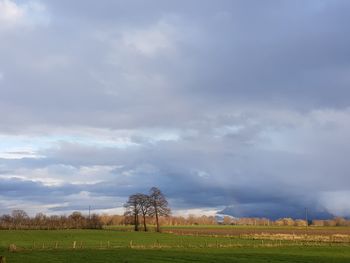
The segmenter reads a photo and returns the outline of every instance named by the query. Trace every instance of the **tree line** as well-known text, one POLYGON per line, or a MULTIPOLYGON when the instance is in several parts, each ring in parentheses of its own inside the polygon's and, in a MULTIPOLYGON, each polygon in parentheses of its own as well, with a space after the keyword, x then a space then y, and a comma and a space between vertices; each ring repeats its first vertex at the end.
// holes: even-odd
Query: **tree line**
MULTIPOLYGON (((0 216, 0 229, 41 229, 45 230, 56 229, 99 229, 105 226, 121 226, 134 225, 134 217, 127 215, 92 214, 90 217, 79 212, 74 212, 69 215, 46 215, 42 213, 39 213, 33 217, 29 217, 25 211, 21 210, 15 210, 11 213, 0 216)), ((211 225, 219 225, 217 224, 230 225, 271 226, 306 226, 306 221, 300 219, 284 218, 275 220, 271 220, 266 218, 240 218, 224 217, 223 220, 219 221, 213 216, 209 216, 203 215, 199 216, 193 215, 185 216, 162 216, 158 218, 160 225, 172 226, 211 225)), ((340 217, 326 220, 312 220, 311 226, 327 227, 330 226, 350 226, 350 220, 340 217)), ((148 225, 156 225, 156 217, 147 215, 145 218, 148 225)))
POLYGON ((132 222, 135 231, 139 231, 140 222, 139 218, 142 217, 144 231, 148 231, 146 217, 154 217, 156 224, 156 231, 160 233, 160 225, 159 221, 160 217, 165 216, 169 216, 171 212, 170 208, 168 207, 168 203, 164 195, 161 190, 156 187, 152 187, 149 192, 149 194, 137 193, 129 196, 127 201, 124 206, 126 210, 124 216, 132 218, 132 222))
MULTIPOLYGON (((15 210, 11 213, 0 216, 0 229, 37 229, 48 230, 71 229, 99 229, 105 226, 121 226, 134 225, 134 218, 130 216, 105 214, 92 214, 90 217, 77 211, 69 215, 46 215, 40 212, 31 218, 24 210, 15 210)), ((161 216, 158 220, 159 225, 175 226, 180 225, 215 225, 217 222, 214 216, 199 216, 191 215, 187 217, 181 216, 170 216, 165 217, 161 216)), ((148 225, 156 225, 156 217, 147 215, 145 218, 148 225)))
POLYGON ((33 217, 29 217, 25 211, 21 210, 15 210, 10 214, 5 214, 0 217, 0 229, 41 229, 45 230, 54 229, 102 229, 102 222, 98 214, 93 214, 89 216, 83 214, 79 212, 74 212, 68 216, 64 215, 54 215, 48 216, 42 213, 39 213, 33 217))

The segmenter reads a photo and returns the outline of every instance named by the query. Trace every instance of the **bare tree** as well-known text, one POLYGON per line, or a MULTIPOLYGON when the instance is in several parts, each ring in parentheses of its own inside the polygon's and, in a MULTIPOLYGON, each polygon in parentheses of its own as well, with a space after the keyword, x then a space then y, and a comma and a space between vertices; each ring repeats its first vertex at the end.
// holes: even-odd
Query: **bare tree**
POLYGON ((12 213, 12 217, 14 225, 16 229, 20 229, 21 227, 26 225, 27 221, 29 220, 29 216, 28 215, 25 211, 21 210, 13 210, 12 213))
POLYGON ((130 196, 129 197, 128 201, 124 204, 125 210, 126 208, 125 215, 125 216, 129 216, 133 217, 134 230, 137 231, 139 230, 139 216, 140 212, 139 195, 142 195, 140 194, 134 194, 130 196))
POLYGON ((72 227, 76 229, 81 228, 85 228, 86 226, 86 221, 87 221, 85 217, 79 211, 75 211, 70 215, 68 217, 69 222, 72 226, 72 227))
POLYGON ((151 216, 155 216, 156 218, 156 223, 157 227, 156 232, 160 232, 159 220, 159 216, 169 216, 171 212, 170 208, 168 207, 168 203, 165 197, 161 191, 157 188, 153 186, 150 190, 150 195, 149 195, 151 207, 149 213, 151 216))
POLYGON ((97 214, 93 214, 88 217, 89 225, 88 223, 89 228, 94 229, 101 229, 102 227, 102 223, 98 215, 97 214))
POLYGON ((138 200, 140 208, 140 211, 143 217, 144 231, 147 231, 146 216, 149 214, 151 207, 150 197, 148 195, 142 194, 138 194, 138 200))

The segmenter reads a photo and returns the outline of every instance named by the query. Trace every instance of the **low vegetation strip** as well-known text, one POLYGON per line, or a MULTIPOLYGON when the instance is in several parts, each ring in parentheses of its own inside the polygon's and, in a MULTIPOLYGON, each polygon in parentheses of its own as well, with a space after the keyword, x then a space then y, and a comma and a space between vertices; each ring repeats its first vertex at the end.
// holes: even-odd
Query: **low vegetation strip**
POLYGON ((312 235, 306 234, 302 235, 288 234, 279 234, 263 233, 261 234, 260 234, 241 235, 241 238, 253 239, 268 240, 281 240, 302 241, 310 241, 319 242, 338 243, 350 243, 350 235, 339 234, 327 235, 312 235))
POLYGON ((169 227, 163 228, 163 232, 172 233, 182 235, 210 235, 227 236, 225 235, 233 236, 250 235, 273 234, 300 235, 322 235, 326 236, 337 235, 350 235, 350 227, 299 227, 287 226, 283 227, 265 226, 257 226, 259 227, 251 226, 204 226, 206 227, 198 226, 191 227, 185 226, 180 226, 176 227, 169 227))

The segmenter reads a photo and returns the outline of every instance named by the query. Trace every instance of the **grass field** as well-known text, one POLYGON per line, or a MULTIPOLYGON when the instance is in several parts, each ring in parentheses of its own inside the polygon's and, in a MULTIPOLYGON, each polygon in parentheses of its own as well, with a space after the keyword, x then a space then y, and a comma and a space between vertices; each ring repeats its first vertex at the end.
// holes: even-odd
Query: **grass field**
MULTIPOLYGON (((125 231, 129 229, 124 227, 123 231, 117 230, 72 230, 44 231, 36 230, 10 231, 4 230, 0 231, 0 255, 6 256, 7 263, 16 262, 108 262, 259 262, 338 262, 350 262, 350 243, 295 242, 287 240, 265 240, 246 238, 235 236, 182 235, 169 233, 139 232, 125 231), (16 245, 15 251, 10 252, 8 248, 11 243, 16 245)), ((228 229, 228 232, 232 231, 232 227, 215 227, 215 229, 228 229)), ((199 230, 198 226, 186 229, 199 230)))

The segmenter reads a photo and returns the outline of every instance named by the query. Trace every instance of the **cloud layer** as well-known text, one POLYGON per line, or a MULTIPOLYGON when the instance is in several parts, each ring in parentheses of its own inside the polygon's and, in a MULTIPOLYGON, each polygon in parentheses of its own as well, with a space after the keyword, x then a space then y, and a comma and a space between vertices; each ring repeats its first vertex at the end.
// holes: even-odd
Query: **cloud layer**
POLYGON ((348 176, 350 147, 348 136, 350 130, 349 85, 350 55, 349 2, 340 0, 296 2, 286 1, 183 1, 169 2, 153 0, 148 2, 136 1, 28 1, 0 0, 0 110, 3 114, 0 123, 0 179, 1 213, 16 208, 26 208, 31 214, 40 211, 52 213, 87 209, 89 205, 100 211, 121 212, 123 203, 128 195, 138 191, 145 192, 152 186, 158 186, 166 193, 175 211, 222 211, 237 216, 301 217, 306 206, 316 216, 349 215, 350 180, 348 176))

